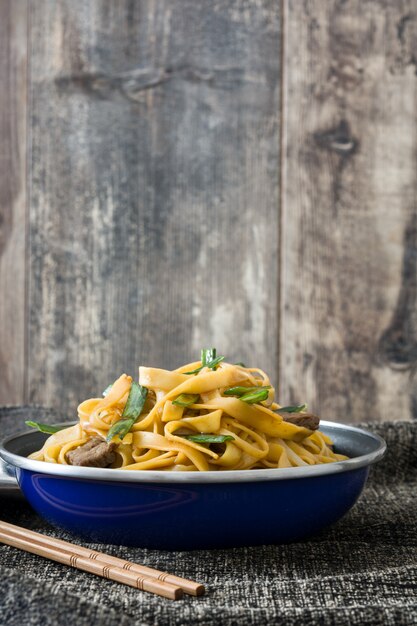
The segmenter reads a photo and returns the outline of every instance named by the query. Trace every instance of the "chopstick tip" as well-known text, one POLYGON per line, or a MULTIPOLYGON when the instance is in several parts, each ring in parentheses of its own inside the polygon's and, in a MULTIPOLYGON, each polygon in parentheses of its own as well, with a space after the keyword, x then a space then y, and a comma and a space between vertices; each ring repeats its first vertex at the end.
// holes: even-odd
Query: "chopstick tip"
POLYGON ((174 591, 173 598, 174 600, 178 600, 182 598, 183 598, 184 594, 183 590, 180 588, 175 588, 175 593, 174 591))
POLYGON ((197 596, 201 596, 205 594, 205 589, 204 585, 200 584, 198 584, 195 588, 195 595, 197 596))

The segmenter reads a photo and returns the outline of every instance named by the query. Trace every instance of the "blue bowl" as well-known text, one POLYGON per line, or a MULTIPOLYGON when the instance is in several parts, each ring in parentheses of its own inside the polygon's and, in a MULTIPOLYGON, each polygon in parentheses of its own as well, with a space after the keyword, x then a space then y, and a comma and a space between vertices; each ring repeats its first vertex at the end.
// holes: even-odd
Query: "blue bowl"
POLYGON ((28 459, 27 455, 42 446, 46 436, 36 431, 7 438, 0 447, 0 456, 14 470, 21 489, 33 508, 50 523, 82 537, 96 542, 129 545, 152 549, 181 550, 204 549, 293 542, 311 535, 340 519, 354 505, 366 482, 370 465, 381 459, 385 452, 386 444, 379 436, 358 428, 330 422, 321 422, 320 429, 333 439, 336 451, 350 456, 349 460, 315 466, 281 469, 205 472, 130 471, 111 469, 84 468, 40 462, 28 459))

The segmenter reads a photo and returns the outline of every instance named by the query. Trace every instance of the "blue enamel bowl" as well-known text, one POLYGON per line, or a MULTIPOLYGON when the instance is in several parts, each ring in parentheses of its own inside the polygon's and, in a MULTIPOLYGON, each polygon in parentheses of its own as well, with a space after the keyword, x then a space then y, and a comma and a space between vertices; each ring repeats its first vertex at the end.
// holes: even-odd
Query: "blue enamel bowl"
POLYGON ((45 463, 28 459, 27 455, 42 446, 46 436, 36 431, 9 437, 0 447, 0 454, 10 470, 14 471, 21 490, 34 509, 51 524, 94 542, 130 545, 151 549, 182 550, 224 548, 251 545, 285 543, 300 540, 317 532, 340 519, 353 505, 364 488, 371 465, 383 457, 387 445, 379 436, 358 428, 330 422, 321 422, 320 429, 333 439, 336 451, 349 456, 349 460, 327 464, 297 468, 210 472, 127 471, 112 469, 86 468, 45 463))

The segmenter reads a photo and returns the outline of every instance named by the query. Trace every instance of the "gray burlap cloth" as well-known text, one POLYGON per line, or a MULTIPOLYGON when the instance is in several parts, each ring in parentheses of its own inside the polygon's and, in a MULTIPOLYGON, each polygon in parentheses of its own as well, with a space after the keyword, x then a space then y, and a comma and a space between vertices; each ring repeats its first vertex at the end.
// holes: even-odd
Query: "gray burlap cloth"
MULTIPOLYGON (((10 626, 75 624, 79 626, 101 625, 106 626, 184 624, 223 625, 227 626, 251 624, 314 625, 417 624, 417 549, 416 533, 417 423, 396 423, 372 424, 367 427, 385 438, 388 444, 388 455, 373 469, 365 492, 350 514, 332 527, 304 542, 287 545, 272 545, 220 551, 166 552, 84 543, 89 547, 202 582, 206 585, 207 594, 199 598, 186 597, 175 602, 85 573, 6 546, 0 546, 0 624, 10 626)), ((73 537, 44 523, 22 499, 3 496, 0 500, 1 519, 71 541, 73 537)), ((28 409, 0 409, 0 424, 3 435, 20 428, 28 409)), ((50 421, 63 417, 33 409, 31 415, 50 421)))

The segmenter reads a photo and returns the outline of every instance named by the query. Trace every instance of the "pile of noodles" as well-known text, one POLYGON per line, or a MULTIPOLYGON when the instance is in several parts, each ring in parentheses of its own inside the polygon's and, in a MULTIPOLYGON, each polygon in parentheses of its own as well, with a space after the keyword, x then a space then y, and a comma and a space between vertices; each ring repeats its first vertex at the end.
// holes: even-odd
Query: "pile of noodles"
MULTIPOLYGON (((202 366, 201 361, 182 366, 174 371, 145 367, 139 367, 139 383, 148 390, 146 401, 140 416, 123 439, 113 438, 116 461, 110 467, 131 470, 177 470, 182 471, 235 470, 259 468, 282 468, 335 462, 347 458, 334 452, 330 438, 318 430, 312 431, 285 421, 279 413, 279 406, 274 400, 274 390, 271 385, 266 401, 249 404, 236 397, 224 396, 225 390, 236 385, 245 387, 270 386, 269 378, 262 370, 223 362, 215 368, 204 367, 196 374, 191 375, 184 373, 202 366), (200 433, 234 437, 222 443, 210 444, 193 442, 180 436, 200 433), (186 408, 172 403, 181 394, 198 394, 198 400, 186 408)), ((95 437, 105 440, 110 427, 122 417, 133 379, 124 373, 112 386, 106 397, 88 399, 78 406, 79 424, 59 431, 48 438, 41 450, 32 454, 30 458, 53 463, 68 464, 67 453, 95 437)))

